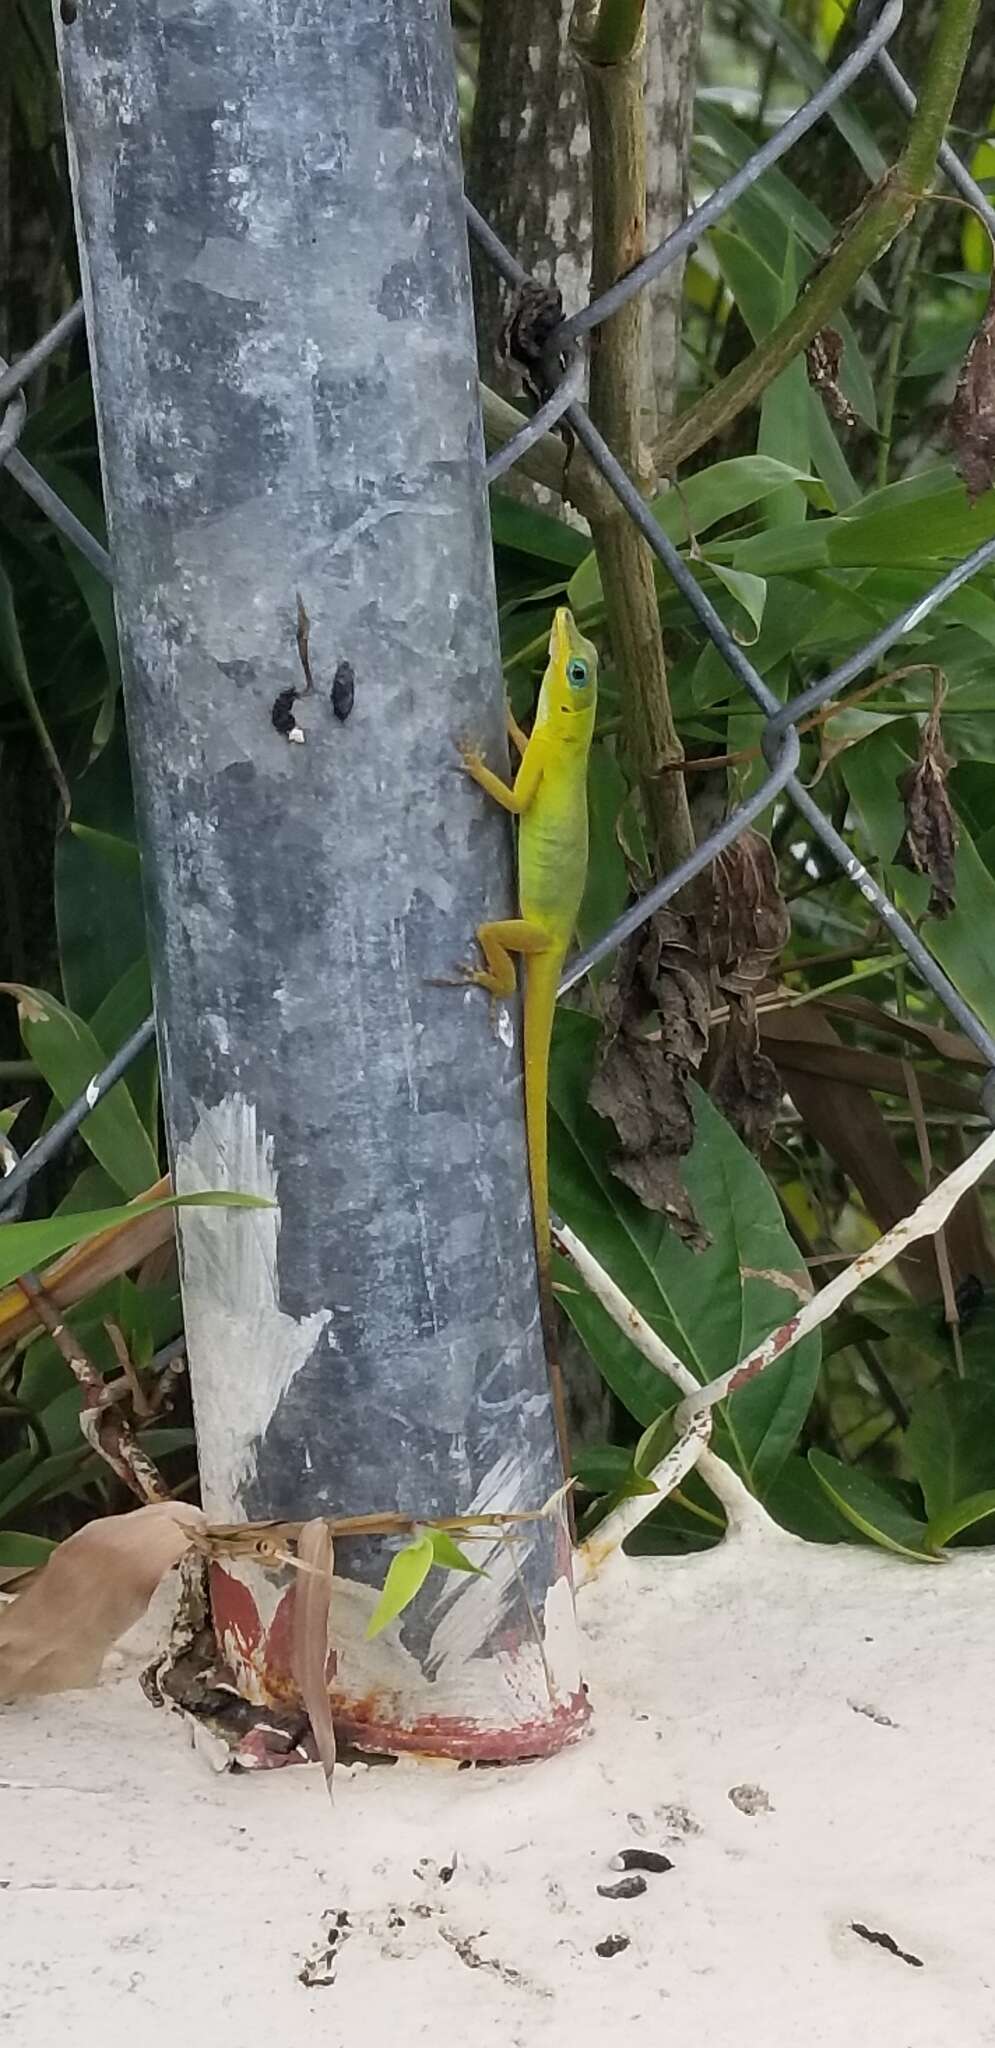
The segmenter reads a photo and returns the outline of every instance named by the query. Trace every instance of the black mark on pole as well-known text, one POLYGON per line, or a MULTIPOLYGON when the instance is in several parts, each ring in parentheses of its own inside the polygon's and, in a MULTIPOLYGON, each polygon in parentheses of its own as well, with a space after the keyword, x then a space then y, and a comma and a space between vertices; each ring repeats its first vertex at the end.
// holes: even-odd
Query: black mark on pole
POLYGON ((355 689, 355 673, 350 663, 343 660, 337 666, 331 688, 331 701, 334 714, 340 722, 345 722, 351 714, 354 705, 355 689))

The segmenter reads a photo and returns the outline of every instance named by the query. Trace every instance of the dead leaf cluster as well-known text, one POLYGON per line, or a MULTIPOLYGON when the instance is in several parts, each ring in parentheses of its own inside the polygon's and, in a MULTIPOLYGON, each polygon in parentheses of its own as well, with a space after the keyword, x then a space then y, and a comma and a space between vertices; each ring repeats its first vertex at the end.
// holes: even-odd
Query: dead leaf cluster
POLYGON ((690 1086, 709 1052, 711 1011, 724 1000, 730 1017, 709 1085, 714 1099, 747 1144, 760 1151, 768 1140, 780 1093, 775 1067, 759 1045, 756 996, 788 939, 790 923, 769 841, 750 829, 706 871, 686 911, 667 906, 626 947, 606 1011, 608 1045, 590 1092, 591 1107, 613 1124, 619 1141, 611 1170, 649 1208, 665 1214, 684 1242, 699 1250, 709 1241, 694 1213, 679 1167, 695 1137, 690 1086))

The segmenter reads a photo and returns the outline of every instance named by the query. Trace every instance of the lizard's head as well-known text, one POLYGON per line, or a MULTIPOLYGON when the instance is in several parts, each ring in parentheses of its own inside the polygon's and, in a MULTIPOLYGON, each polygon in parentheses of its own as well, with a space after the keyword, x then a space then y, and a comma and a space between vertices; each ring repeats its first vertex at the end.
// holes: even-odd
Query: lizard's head
POLYGON ((598 660, 597 649, 580 632, 569 609, 561 606, 554 614, 549 646, 550 659, 544 682, 544 694, 548 691, 550 700, 548 708, 556 716, 571 721, 583 713, 591 720, 596 705, 598 660))

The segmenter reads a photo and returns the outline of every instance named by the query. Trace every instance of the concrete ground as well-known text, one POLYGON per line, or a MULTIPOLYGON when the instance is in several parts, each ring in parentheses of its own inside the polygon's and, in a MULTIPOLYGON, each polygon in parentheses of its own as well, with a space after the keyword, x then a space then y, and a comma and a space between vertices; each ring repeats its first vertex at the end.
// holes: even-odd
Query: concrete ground
POLYGON ((978 1553, 932 1569, 852 1548, 822 1549, 751 1531, 698 1559, 619 1561, 579 1597, 595 1732, 553 1761, 498 1770, 405 1762, 339 1769, 331 1808, 318 1768, 294 1767, 260 1776, 217 1774, 193 1747, 182 1721, 149 1708, 134 1675, 149 1650, 149 1628, 135 1632, 100 1688, 0 1710, 0 2038, 25 2048, 65 2043, 131 2048, 400 2044, 400 2048, 534 2048, 647 2026, 715 2048, 983 2048, 995 2043, 995 1744, 992 1739, 994 1554, 978 1553), (598 1891, 620 1881, 612 1859, 627 1849, 661 1851, 673 1868, 648 1873, 640 1896, 610 1899, 598 1891))

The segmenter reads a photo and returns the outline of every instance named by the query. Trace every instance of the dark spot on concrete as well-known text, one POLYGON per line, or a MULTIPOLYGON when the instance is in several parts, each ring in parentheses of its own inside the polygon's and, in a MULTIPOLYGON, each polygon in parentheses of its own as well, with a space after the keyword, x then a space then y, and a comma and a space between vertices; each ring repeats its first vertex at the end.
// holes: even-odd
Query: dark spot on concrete
POLYGON ((888 1932, 871 1930, 861 1923, 850 1923, 852 1931, 868 1943, 882 1948, 911 1967, 922 1968, 924 1964, 922 1959, 911 1953, 901 1949, 888 1932))
POLYGON ((630 1944, 630 1937, 620 1934, 612 1934, 595 1944, 594 1952, 599 1956, 605 1958, 611 1958, 627 1949, 630 1944))

